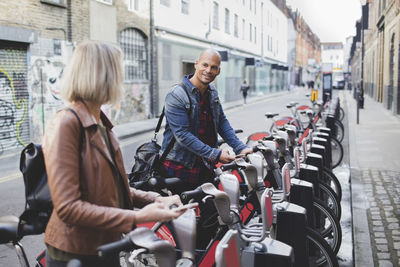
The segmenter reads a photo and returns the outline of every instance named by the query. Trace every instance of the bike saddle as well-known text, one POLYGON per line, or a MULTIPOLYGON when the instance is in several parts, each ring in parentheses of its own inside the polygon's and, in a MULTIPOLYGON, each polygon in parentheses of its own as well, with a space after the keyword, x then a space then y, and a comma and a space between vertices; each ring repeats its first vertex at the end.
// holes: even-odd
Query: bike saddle
POLYGON ((269 119, 279 115, 279 113, 276 113, 268 112, 264 114, 266 115, 265 116, 269 119))
POLYGON ((4 216, 0 217, 0 243, 3 244, 18 240, 18 232, 19 218, 15 216, 4 216))

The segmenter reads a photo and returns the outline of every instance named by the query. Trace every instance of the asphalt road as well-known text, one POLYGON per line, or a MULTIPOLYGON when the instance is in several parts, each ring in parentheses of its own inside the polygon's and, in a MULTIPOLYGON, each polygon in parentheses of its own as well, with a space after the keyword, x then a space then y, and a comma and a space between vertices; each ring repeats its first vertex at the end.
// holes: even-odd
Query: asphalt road
MULTIPOLYGON (((305 91, 301 89, 297 91, 285 93, 279 96, 268 98, 245 105, 241 105, 230 109, 225 112, 228 119, 234 129, 242 129, 243 133, 238 134, 238 137, 244 141, 249 134, 259 131, 263 131, 269 128, 270 122, 267 121, 264 115, 267 111, 274 112, 278 112, 282 115, 290 115, 290 111, 285 108, 286 104, 291 101, 296 101, 300 103, 309 104, 309 100, 305 96, 305 91)), ((0 216, 11 215, 19 216, 24 207, 24 188, 22 178, 19 174, 19 153, 14 155, 4 156, 0 157, 0 216)), ((121 140, 121 145, 126 169, 128 173, 132 167, 134 153, 139 145, 151 139, 152 135, 151 132, 132 137, 132 138, 121 140)), ((43 235, 23 237, 22 243, 27 253, 28 258, 32 266, 36 257, 44 248, 43 239, 43 235)), ((349 212, 346 217, 343 233, 350 236, 350 240, 343 240, 342 247, 345 248, 345 252, 339 251, 338 255, 341 262, 341 266, 350 266, 352 254, 352 250, 351 235, 351 215, 349 212), (345 227, 349 228, 347 231, 345 227)), ((0 266, 6 266, 8 267, 19 266, 15 253, 9 246, 0 245, 0 266)), ((348 172, 346 172, 346 163, 334 172, 340 172, 339 180, 348 181, 348 172)), ((345 206, 351 207, 342 201, 342 209, 346 210, 345 206)))

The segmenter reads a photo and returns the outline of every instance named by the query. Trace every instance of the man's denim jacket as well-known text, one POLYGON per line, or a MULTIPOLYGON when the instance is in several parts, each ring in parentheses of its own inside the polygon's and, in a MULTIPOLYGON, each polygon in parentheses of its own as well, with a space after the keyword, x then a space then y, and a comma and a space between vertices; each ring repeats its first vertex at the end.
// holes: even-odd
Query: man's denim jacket
MULTIPOLYGON (((197 155, 215 162, 220 152, 218 148, 213 148, 205 144, 198 139, 199 131, 199 111, 200 93, 188 80, 190 76, 185 76, 181 84, 172 86, 166 96, 165 103, 165 111, 166 123, 161 150, 163 152, 171 141, 174 134, 176 141, 173 147, 165 159, 179 163, 188 168, 193 168, 197 155), (190 120, 188 119, 190 104, 188 97, 184 90, 186 90, 191 98, 192 105, 190 115, 190 120)), ((213 118, 215 134, 218 137, 217 133, 231 146, 236 154, 243 150, 247 146, 237 138, 224 113, 220 102, 216 88, 210 84, 210 106, 213 118)), ((216 142, 214 147, 218 147, 216 142)))

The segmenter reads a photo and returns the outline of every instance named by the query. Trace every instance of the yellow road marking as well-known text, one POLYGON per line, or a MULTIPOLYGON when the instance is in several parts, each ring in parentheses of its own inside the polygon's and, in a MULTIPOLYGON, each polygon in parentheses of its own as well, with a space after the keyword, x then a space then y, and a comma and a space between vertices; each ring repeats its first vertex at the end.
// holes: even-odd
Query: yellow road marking
POLYGON ((22 178, 22 174, 20 173, 16 173, 3 177, 0 178, 0 183, 1 183, 13 180, 18 178, 22 178))

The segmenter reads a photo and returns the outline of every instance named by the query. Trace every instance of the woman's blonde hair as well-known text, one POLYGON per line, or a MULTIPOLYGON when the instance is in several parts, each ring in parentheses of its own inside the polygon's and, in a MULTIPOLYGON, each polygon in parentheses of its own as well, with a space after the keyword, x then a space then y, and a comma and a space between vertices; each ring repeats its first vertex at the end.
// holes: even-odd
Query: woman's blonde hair
POLYGON ((110 103, 117 104, 119 100, 123 79, 123 55, 120 48, 112 44, 96 41, 85 41, 77 46, 69 63, 65 69, 62 77, 61 88, 61 96, 68 101, 84 100, 100 104, 110 103))

